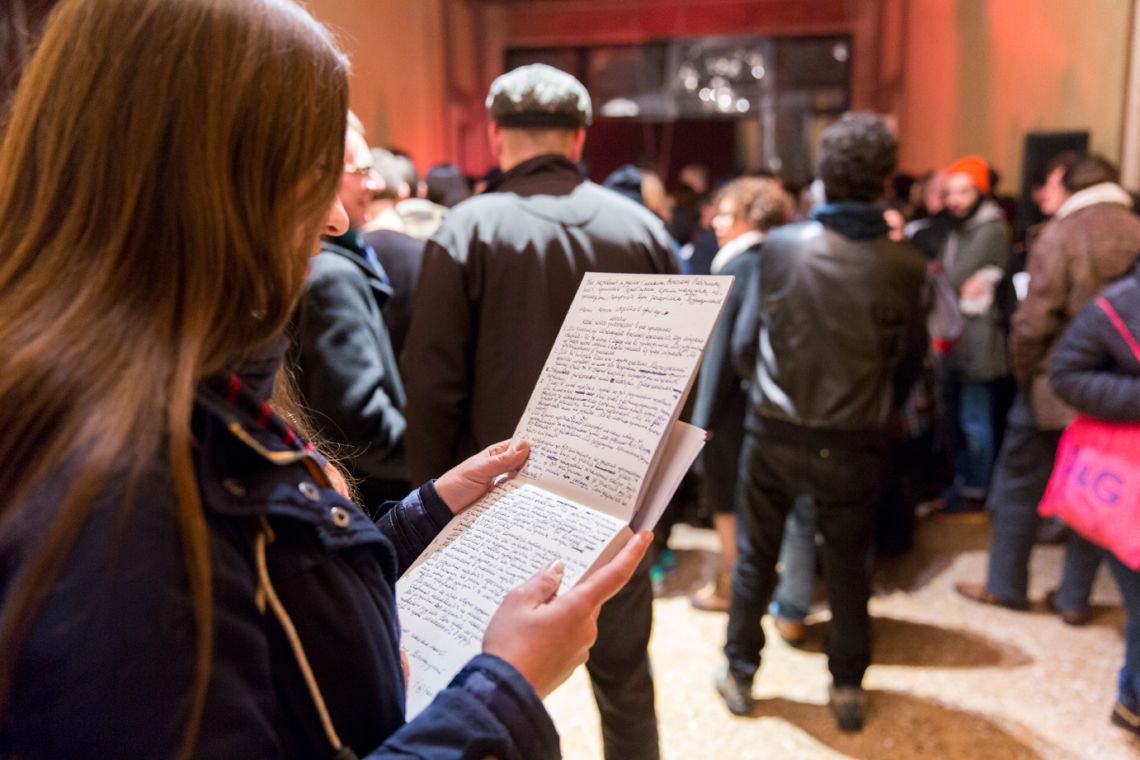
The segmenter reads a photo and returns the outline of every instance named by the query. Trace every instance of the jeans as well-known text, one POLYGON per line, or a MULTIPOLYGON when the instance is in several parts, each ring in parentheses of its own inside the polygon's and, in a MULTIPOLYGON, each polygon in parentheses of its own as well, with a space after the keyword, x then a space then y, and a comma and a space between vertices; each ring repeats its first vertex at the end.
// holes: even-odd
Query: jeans
POLYGON ((1109 568, 1117 584, 1124 602, 1127 618, 1125 633, 1125 654, 1124 663, 1119 673, 1118 692, 1118 701, 1134 712, 1140 712, 1140 572, 1134 571, 1126 566, 1109 551, 1102 548, 1097 548, 1109 568))
POLYGON ((802 494, 796 497, 793 507, 787 518, 779 556, 780 573, 773 600, 768 610, 770 614, 787 620, 802 622, 810 611, 816 573, 816 517, 814 503, 810 495, 802 494))
MULTIPOLYGON (((1040 520, 1036 509, 1047 487, 1061 432, 1040 430, 1035 427, 1027 399, 1019 393, 1012 406, 1007 419, 1006 432, 989 499, 993 528, 989 557, 986 588, 1004 603, 1016 607, 1027 607, 1029 557, 1036 540, 1040 520)), ((1056 606, 1063 611, 1078 612, 1086 607, 1100 562, 1100 555, 1095 547, 1076 533, 1070 532, 1061 584, 1054 598, 1056 606)))
POLYGON ((597 623, 598 636, 586 664, 601 717, 605 760, 655 760, 659 759, 658 734, 654 701, 654 687, 647 649, 651 631, 653 594, 649 571, 651 560, 648 553, 626 586, 602 606, 597 623))
POLYGON ((859 686, 870 661, 870 622, 867 607, 870 591, 867 558, 873 536, 876 504, 885 478, 885 447, 870 445, 862 449, 818 448, 749 432, 745 437, 738 503, 738 560, 734 570, 725 653, 733 678, 750 683, 758 669, 765 638, 760 623, 775 587, 775 571, 788 514, 798 496, 809 493, 815 502, 818 530, 822 534, 821 559, 832 615, 826 647, 830 672, 836 686, 859 686))
POLYGON ((983 499, 988 488, 994 462, 995 449, 994 410, 996 381, 976 381, 964 380, 951 374, 947 377, 945 386, 947 415, 958 424, 954 440, 955 464, 955 485, 948 497, 953 502, 960 494, 983 499))

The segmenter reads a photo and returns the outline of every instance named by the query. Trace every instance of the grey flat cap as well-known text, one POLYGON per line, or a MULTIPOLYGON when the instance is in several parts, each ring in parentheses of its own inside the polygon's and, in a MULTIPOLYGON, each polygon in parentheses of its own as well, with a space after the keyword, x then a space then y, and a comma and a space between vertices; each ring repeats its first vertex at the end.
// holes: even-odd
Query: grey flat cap
POLYGON ((592 123, 592 110, 590 97, 584 86, 570 74, 545 64, 533 64, 520 67, 497 78, 492 84, 486 100, 486 107, 492 119, 504 127, 548 127, 577 128, 587 126, 592 123))

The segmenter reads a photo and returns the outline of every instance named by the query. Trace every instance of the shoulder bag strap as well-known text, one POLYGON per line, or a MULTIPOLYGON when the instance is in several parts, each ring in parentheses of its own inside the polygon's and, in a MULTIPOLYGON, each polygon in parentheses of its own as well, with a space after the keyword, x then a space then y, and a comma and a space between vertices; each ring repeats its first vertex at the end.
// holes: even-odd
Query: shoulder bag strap
POLYGON ((1107 298, 1100 296, 1096 300, 1098 306, 1106 315, 1116 330, 1129 347, 1137 361, 1140 362, 1140 344, 1131 333, 1111 303, 1107 298))

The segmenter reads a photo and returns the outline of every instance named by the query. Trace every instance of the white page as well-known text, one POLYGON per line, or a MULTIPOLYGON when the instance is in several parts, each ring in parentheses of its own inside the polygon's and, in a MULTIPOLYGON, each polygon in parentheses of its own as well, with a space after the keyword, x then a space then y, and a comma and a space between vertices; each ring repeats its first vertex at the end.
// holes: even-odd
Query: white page
POLYGON ((401 646, 408 656, 410 671, 406 715, 409 720, 419 713, 482 648, 482 638, 490 619, 507 593, 554 559, 562 559, 566 565, 560 593, 575 584, 626 528, 626 521, 576 504, 516 479, 499 484, 470 508, 452 520, 396 585, 401 625, 401 646))
POLYGON ((630 520, 635 513, 659 449, 694 378, 705 347, 732 282, 732 277, 603 274, 586 274, 514 435, 531 442, 531 455, 521 474, 548 490, 630 520))
POLYGON ((660 462, 647 489, 641 506, 629 525, 633 531, 653 530, 680 484, 706 442, 706 431, 685 422, 678 421, 673 425, 664 444, 660 462))

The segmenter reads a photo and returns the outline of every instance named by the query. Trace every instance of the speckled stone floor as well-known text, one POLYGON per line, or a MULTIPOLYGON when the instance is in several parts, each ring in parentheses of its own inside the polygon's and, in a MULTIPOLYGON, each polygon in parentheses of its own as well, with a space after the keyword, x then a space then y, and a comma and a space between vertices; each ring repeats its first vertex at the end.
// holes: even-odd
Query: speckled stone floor
MULTIPOLYGON (((827 614, 823 609, 813 613, 806 647, 794 650, 772 632, 755 688, 759 706, 754 717, 732 717, 712 688, 712 676, 720 657, 726 616, 694 611, 684 595, 710 575, 715 562, 713 533, 679 525, 671 542, 680 562, 667 590, 656 602, 651 655, 655 670, 663 756, 668 760, 751 758, 942 758, 1025 758, 1110 760, 1140 757, 1140 742, 1108 723, 1123 646, 1124 614, 1110 574, 1103 567, 1094 590, 1095 618, 1083 628, 1071 628, 1044 610, 1039 600, 1060 578, 1062 548, 1038 546, 1031 565, 1031 597, 1038 600, 1031 611, 1022 613, 979 605, 959 598, 953 590, 954 581, 983 579, 989 530, 985 524, 951 525, 921 522, 915 551, 902 559, 882 562, 875 573, 873 664, 864 680, 870 698, 866 729, 857 735, 839 733, 826 706, 829 677, 821 645, 827 614)), ((597 714, 583 669, 547 701, 562 736, 563 755, 573 760, 601 757, 597 714)))

